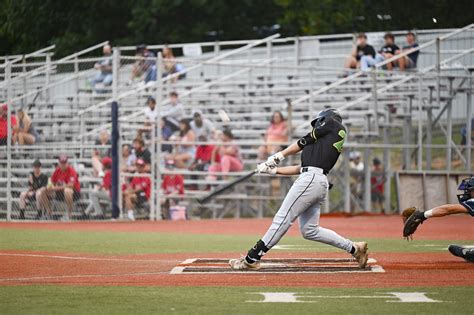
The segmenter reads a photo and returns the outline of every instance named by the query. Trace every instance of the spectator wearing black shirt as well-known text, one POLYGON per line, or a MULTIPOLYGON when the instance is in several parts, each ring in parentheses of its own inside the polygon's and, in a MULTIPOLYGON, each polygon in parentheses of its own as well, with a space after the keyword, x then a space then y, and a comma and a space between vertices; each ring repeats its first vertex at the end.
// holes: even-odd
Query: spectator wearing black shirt
POLYGON ((26 206, 28 201, 36 201, 36 206, 39 214, 41 211, 41 206, 39 201, 41 193, 43 192, 48 183, 48 175, 41 173, 41 163, 38 159, 33 162, 33 170, 30 174, 28 180, 28 190, 21 193, 19 202, 20 214, 20 219, 25 219, 24 214, 26 206))
MULTIPOLYGON (((400 49, 394 42, 394 36, 390 33, 386 33, 384 36, 385 44, 378 53, 374 57, 370 56, 363 56, 361 59, 360 66, 361 70, 366 71, 370 70, 370 68, 378 63, 382 62, 387 59, 391 58, 395 55, 400 53, 400 49)), ((394 65, 398 65, 398 60, 393 62, 385 65, 384 67, 388 70, 392 70, 394 65)))
POLYGON ((134 139, 133 143, 134 151, 136 158, 137 159, 141 159, 143 160, 145 164, 145 169, 144 167, 145 172, 150 172, 151 168, 151 152, 145 147, 145 143, 143 139, 139 137, 138 137, 134 139))
POLYGON ((350 69, 354 69, 358 68, 362 57, 365 56, 370 56, 374 59, 376 54, 375 50, 372 45, 367 44, 367 37, 365 33, 358 33, 356 40, 356 46, 354 46, 352 50, 351 55, 346 58, 345 68, 350 69))
MULTIPOLYGON (((401 71, 405 70, 406 69, 415 69, 417 66, 417 61, 419 53, 419 51, 417 50, 399 59, 399 67, 401 71)), ((419 46, 417 42, 416 41, 416 37, 414 33, 412 32, 408 32, 406 36, 406 43, 407 43, 403 48, 402 52, 410 51, 415 49, 419 46)))

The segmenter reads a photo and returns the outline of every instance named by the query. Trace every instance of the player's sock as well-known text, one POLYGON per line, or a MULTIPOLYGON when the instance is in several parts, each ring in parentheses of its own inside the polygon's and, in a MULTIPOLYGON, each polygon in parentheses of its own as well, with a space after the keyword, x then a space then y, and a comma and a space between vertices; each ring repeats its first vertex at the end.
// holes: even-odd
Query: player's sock
POLYGON ((429 210, 424 212, 423 215, 423 220, 426 219, 427 219, 433 216, 433 210, 431 209, 429 210))
POLYGON ((245 258, 248 263, 252 264, 260 260, 263 255, 270 249, 266 247, 266 246, 262 240, 259 240, 254 247, 249 250, 245 258))

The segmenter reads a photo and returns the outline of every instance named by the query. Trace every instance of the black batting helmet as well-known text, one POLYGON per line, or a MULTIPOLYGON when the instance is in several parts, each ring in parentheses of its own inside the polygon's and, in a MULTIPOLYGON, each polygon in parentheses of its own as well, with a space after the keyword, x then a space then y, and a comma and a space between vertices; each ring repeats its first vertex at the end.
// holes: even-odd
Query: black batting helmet
POLYGON ((342 123, 342 118, 340 114, 336 109, 332 108, 328 108, 323 110, 319 112, 315 119, 311 122, 311 126, 314 128, 318 125, 320 125, 327 120, 332 119, 336 120, 337 122, 342 123))

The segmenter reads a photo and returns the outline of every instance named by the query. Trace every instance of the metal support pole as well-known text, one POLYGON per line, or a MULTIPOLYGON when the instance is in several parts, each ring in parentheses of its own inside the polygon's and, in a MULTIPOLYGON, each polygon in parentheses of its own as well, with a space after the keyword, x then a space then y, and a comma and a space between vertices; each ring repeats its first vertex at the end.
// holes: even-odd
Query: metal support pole
POLYGON ((441 81, 441 75, 440 77, 441 71, 441 51, 440 53, 441 47, 441 41, 439 37, 436 40, 436 62, 437 82, 437 104, 438 110, 441 106, 441 100, 440 102, 441 96, 441 89, 440 91, 441 84, 440 79, 441 81))
MULTIPOLYGON (((383 163, 385 175, 384 195, 385 199, 384 208, 386 214, 391 213, 391 169, 390 152, 390 148, 384 148, 383 155, 383 163)), ((383 131, 383 138, 385 144, 390 144, 390 127, 386 126, 383 131)), ((389 112, 389 123, 391 123, 391 115, 389 112)))
POLYGON ((75 83, 75 102, 76 110, 80 110, 79 107, 79 61, 77 55, 74 58, 74 65, 75 83))
POLYGON ((451 99, 447 102, 447 135, 447 141, 446 162, 447 163, 446 168, 449 172, 450 171, 452 167, 452 109, 453 87, 453 82, 454 78, 450 77, 449 78, 449 95, 451 99))
POLYGON ((374 114, 375 132, 378 133, 379 133, 378 113, 378 104, 377 85, 377 77, 376 68, 372 68, 373 87, 372 91, 373 95, 372 94, 374 105, 374 114))
POLYGON ((467 113, 466 136, 466 158, 467 170, 470 174, 471 173, 472 169, 472 130, 473 106, 474 106, 472 102, 472 72, 469 79, 469 88, 467 94, 467 113))
MULTIPOLYGON (((156 93, 156 109, 158 114, 156 120, 155 124, 156 134, 156 158, 154 162, 155 172, 155 181, 152 177, 152 182, 155 182, 155 194, 156 198, 155 215, 155 220, 162 220, 161 197, 161 188, 162 182, 161 165, 162 156, 161 147, 162 137, 160 125, 161 125, 161 114, 163 99, 163 84, 159 81, 160 83, 157 88, 156 93)), ((163 60, 161 52, 159 52, 157 58, 157 65, 161 65, 163 60)), ((161 76, 161 67, 157 67, 157 77, 160 78, 161 76)), ((155 130, 152 131, 155 132, 155 130)))
POLYGON ((409 98, 408 108, 406 108, 404 113, 405 115, 404 119, 405 123, 405 125, 403 129, 402 130, 403 138, 403 142, 406 146, 403 150, 403 161, 404 167, 407 171, 411 168, 410 149, 408 146, 410 144, 411 136, 412 123, 411 119, 413 103, 413 95, 410 95, 409 98))
MULTIPOLYGON (((273 45, 272 41, 268 41, 266 44, 266 56, 267 60, 271 60, 273 56, 273 45)), ((264 80, 266 81, 270 79, 268 78, 272 76, 272 70, 271 63, 269 67, 267 67, 267 78, 264 80)))
POLYGON ((344 157, 344 212, 349 213, 351 212, 350 197, 351 199, 350 180, 350 173, 349 154, 349 150, 345 150, 343 151, 344 157))
POLYGON ((420 74, 418 78, 418 154, 417 163, 418 171, 421 171, 422 169, 423 147, 422 148, 423 143, 423 139, 422 116, 422 75, 420 74))
POLYGON ((371 198, 371 172, 370 153, 370 149, 365 147, 364 152, 364 162, 363 160, 364 166, 364 210, 370 212, 372 211, 371 198))
MULTIPOLYGON (((45 74, 46 86, 49 86, 51 82, 51 55, 52 54, 48 53, 46 55, 46 72, 45 74)), ((45 91, 45 96, 46 104, 49 105, 50 103, 50 91, 51 90, 47 89, 45 91)))
POLYGON ((12 156, 11 158, 12 136, 11 113, 12 109, 12 105, 10 101, 12 98, 11 73, 11 62, 7 60, 5 68, 5 79, 7 83, 7 143, 6 147, 7 151, 7 221, 11 221, 12 207, 12 197, 11 182, 12 178, 11 173, 11 164, 12 156))
MULTIPOLYGON (((218 41, 216 41, 214 45, 214 55, 216 58, 220 52, 220 45, 218 41)), ((220 76, 220 64, 217 64, 217 75, 220 76)))

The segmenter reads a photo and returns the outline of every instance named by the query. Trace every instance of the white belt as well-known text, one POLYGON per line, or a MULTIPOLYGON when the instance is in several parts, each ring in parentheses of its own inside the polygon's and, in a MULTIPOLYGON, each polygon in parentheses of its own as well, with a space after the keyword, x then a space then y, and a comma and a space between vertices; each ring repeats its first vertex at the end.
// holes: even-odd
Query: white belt
POLYGON ((315 173, 323 175, 326 175, 323 169, 316 167, 301 167, 300 169, 300 173, 308 172, 315 173))

